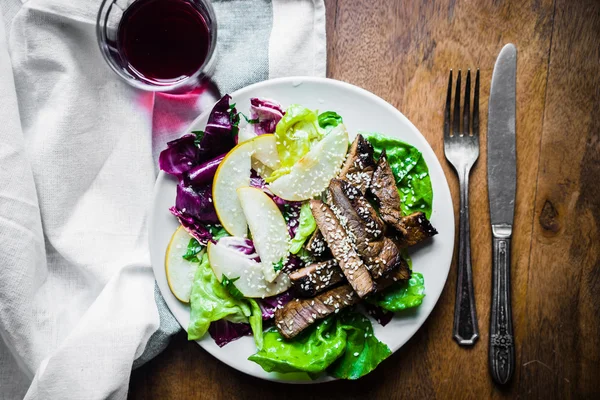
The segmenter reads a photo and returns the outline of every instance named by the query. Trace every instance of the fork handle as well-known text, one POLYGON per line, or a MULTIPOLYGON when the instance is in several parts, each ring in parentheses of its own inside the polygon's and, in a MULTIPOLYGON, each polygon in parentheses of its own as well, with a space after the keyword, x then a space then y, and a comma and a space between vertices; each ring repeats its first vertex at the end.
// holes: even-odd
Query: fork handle
POLYGON ((496 225, 492 226, 493 236, 492 301, 490 320, 489 353, 489 364, 492 377, 497 384, 506 384, 512 377, 515 367, 514 345, 510 289, 510 271, 511 227, 507 225, 496 225))
POLYGON ((469 186, 469 168, 465 168, 458 172, 460 191, 459 239, 458 268, 454 320, 453 336, 460 346, 473 346, 477 340, 479 336, 478 324, 475 305, 472 273, 470 239, 469 202, 468 192, 469 186))

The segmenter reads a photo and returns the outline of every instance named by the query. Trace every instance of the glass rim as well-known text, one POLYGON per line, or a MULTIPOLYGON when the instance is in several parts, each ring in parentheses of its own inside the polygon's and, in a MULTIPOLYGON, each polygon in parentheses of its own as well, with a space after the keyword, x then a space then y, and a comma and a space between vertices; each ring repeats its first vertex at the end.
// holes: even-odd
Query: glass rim
MULTIPOLYGON (((206 7, 206 10, 210 17, 210 21, 206 21, 209 29, 211 38, 208 53, 203 63, 196 72, 189 76, 176 82, 163 85, 153 85, 125 74, 119 66, 115 64, 112 58, 109 54, 107 39, 105 32, 106 24, 101 25, 103 13, 106 7, 109 7, 104 17, 106 22, 111 8, 118 0, 102 0, 96 20, 96 34, 97 40, 102 56, 111 69, 128 84, 136 88, 152 92, 175 92, 180 89, 190 86, 190 82, 197 81, 205 74, 205 70, 212 60, 216 47, 218 31, 215 13, 210 0, 201 0, 206 7)), ((123 12, 135 2, 145 0, 134 0, 125 10, 121 9, 123 12)))

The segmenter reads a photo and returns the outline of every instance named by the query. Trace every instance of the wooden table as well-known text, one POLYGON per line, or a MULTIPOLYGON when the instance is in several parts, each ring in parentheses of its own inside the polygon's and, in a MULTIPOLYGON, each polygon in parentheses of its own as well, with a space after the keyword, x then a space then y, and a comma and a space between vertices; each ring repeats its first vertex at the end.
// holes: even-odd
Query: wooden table
POLYGON ((458 187, 455 175, 444 158, 442 138, 443 107, 449 68, 481 68, 482 154, 471 175, 471 223, 474 278, 481 339, 472 349, 459 348, 451 337, 457 265, 453 265, 444 291, 429 319, 408 343, 371 374, 357 382, 336 382, 322 385, 294 386, 270 383, 244 375, 214 359, 194 343, 187 343, 184 333, 177 335, 165 352, 132 374, 129 397, 143 399, 226 399, 401 398, 483 398, 494 397, 573 398, 600 398, 600 1, 557 0, 461 1, 366 0, 362 1, 327 0, 328 76, 362 86, 390 102, 405 114, 429 141, 446 171, 457 211, 458 187), (512 383, 506 388, 495 387, 489 376, 487 362, 491 272, 491 239, 486 182, 486 149, 487 104, 493 65, 502 46, 509 41, 518 47, 517 141, 518 179, 512 271, 513 317, 515 326, 517 367, 512 383))

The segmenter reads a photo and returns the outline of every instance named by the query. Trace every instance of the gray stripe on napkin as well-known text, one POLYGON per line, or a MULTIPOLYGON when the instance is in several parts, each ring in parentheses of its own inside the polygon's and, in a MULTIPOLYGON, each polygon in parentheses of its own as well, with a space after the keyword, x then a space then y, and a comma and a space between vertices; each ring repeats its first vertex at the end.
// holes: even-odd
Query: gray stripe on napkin
MULTIPOLYGON (((268 0, 214 0, 213 4, 216 13, 218 26, 218 42, 216 52, 216 70, 213 79, 223 94, 228 93, 253 83, 268 79, 269 69, 269 40, 272 27, 272 3, 268 0)), ((155 285, 155 299, 160 319, 159 329, 150 337, 143 353, 133 364, 134 369, 141 366, 164 350, 168 344, 171 337, 178 332, 181 328, 178 322, 171 313, 163 298, 157 285, 155 285)))
POLYGON ((254 83, 268 79, 269 67, 268 53, 273 14, 271 0, 221 0, 212 2, 217 16, 218 30, 217 57, 216 70, 213 79, 223 94, 228 93, 254 83))

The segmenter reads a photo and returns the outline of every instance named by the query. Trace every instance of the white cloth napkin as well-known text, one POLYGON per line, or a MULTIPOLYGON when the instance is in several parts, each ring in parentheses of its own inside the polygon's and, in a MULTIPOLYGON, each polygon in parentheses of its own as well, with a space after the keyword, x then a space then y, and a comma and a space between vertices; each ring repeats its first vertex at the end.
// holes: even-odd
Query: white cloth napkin
MULTIPOLYGON (((95 35, 95 18, 100 2, 96 0, 2 0, 0 8, 4 23, 0 27, 0 337, 0 399, 126 399, 131 369, 157 354, 166 346, 169 336, 178 328, 156 289, 147 248, 147 221, 157 169, 156 156, 212 99, 201 90, 186 96, 153 95, 129 87, 110 70, 99 53, 95 35)), ((287 75, 325 75, 325 24, 323 0, 214 0, 219 26, 219 44, 216 80, 223 94, 256 81, 287 75)))

